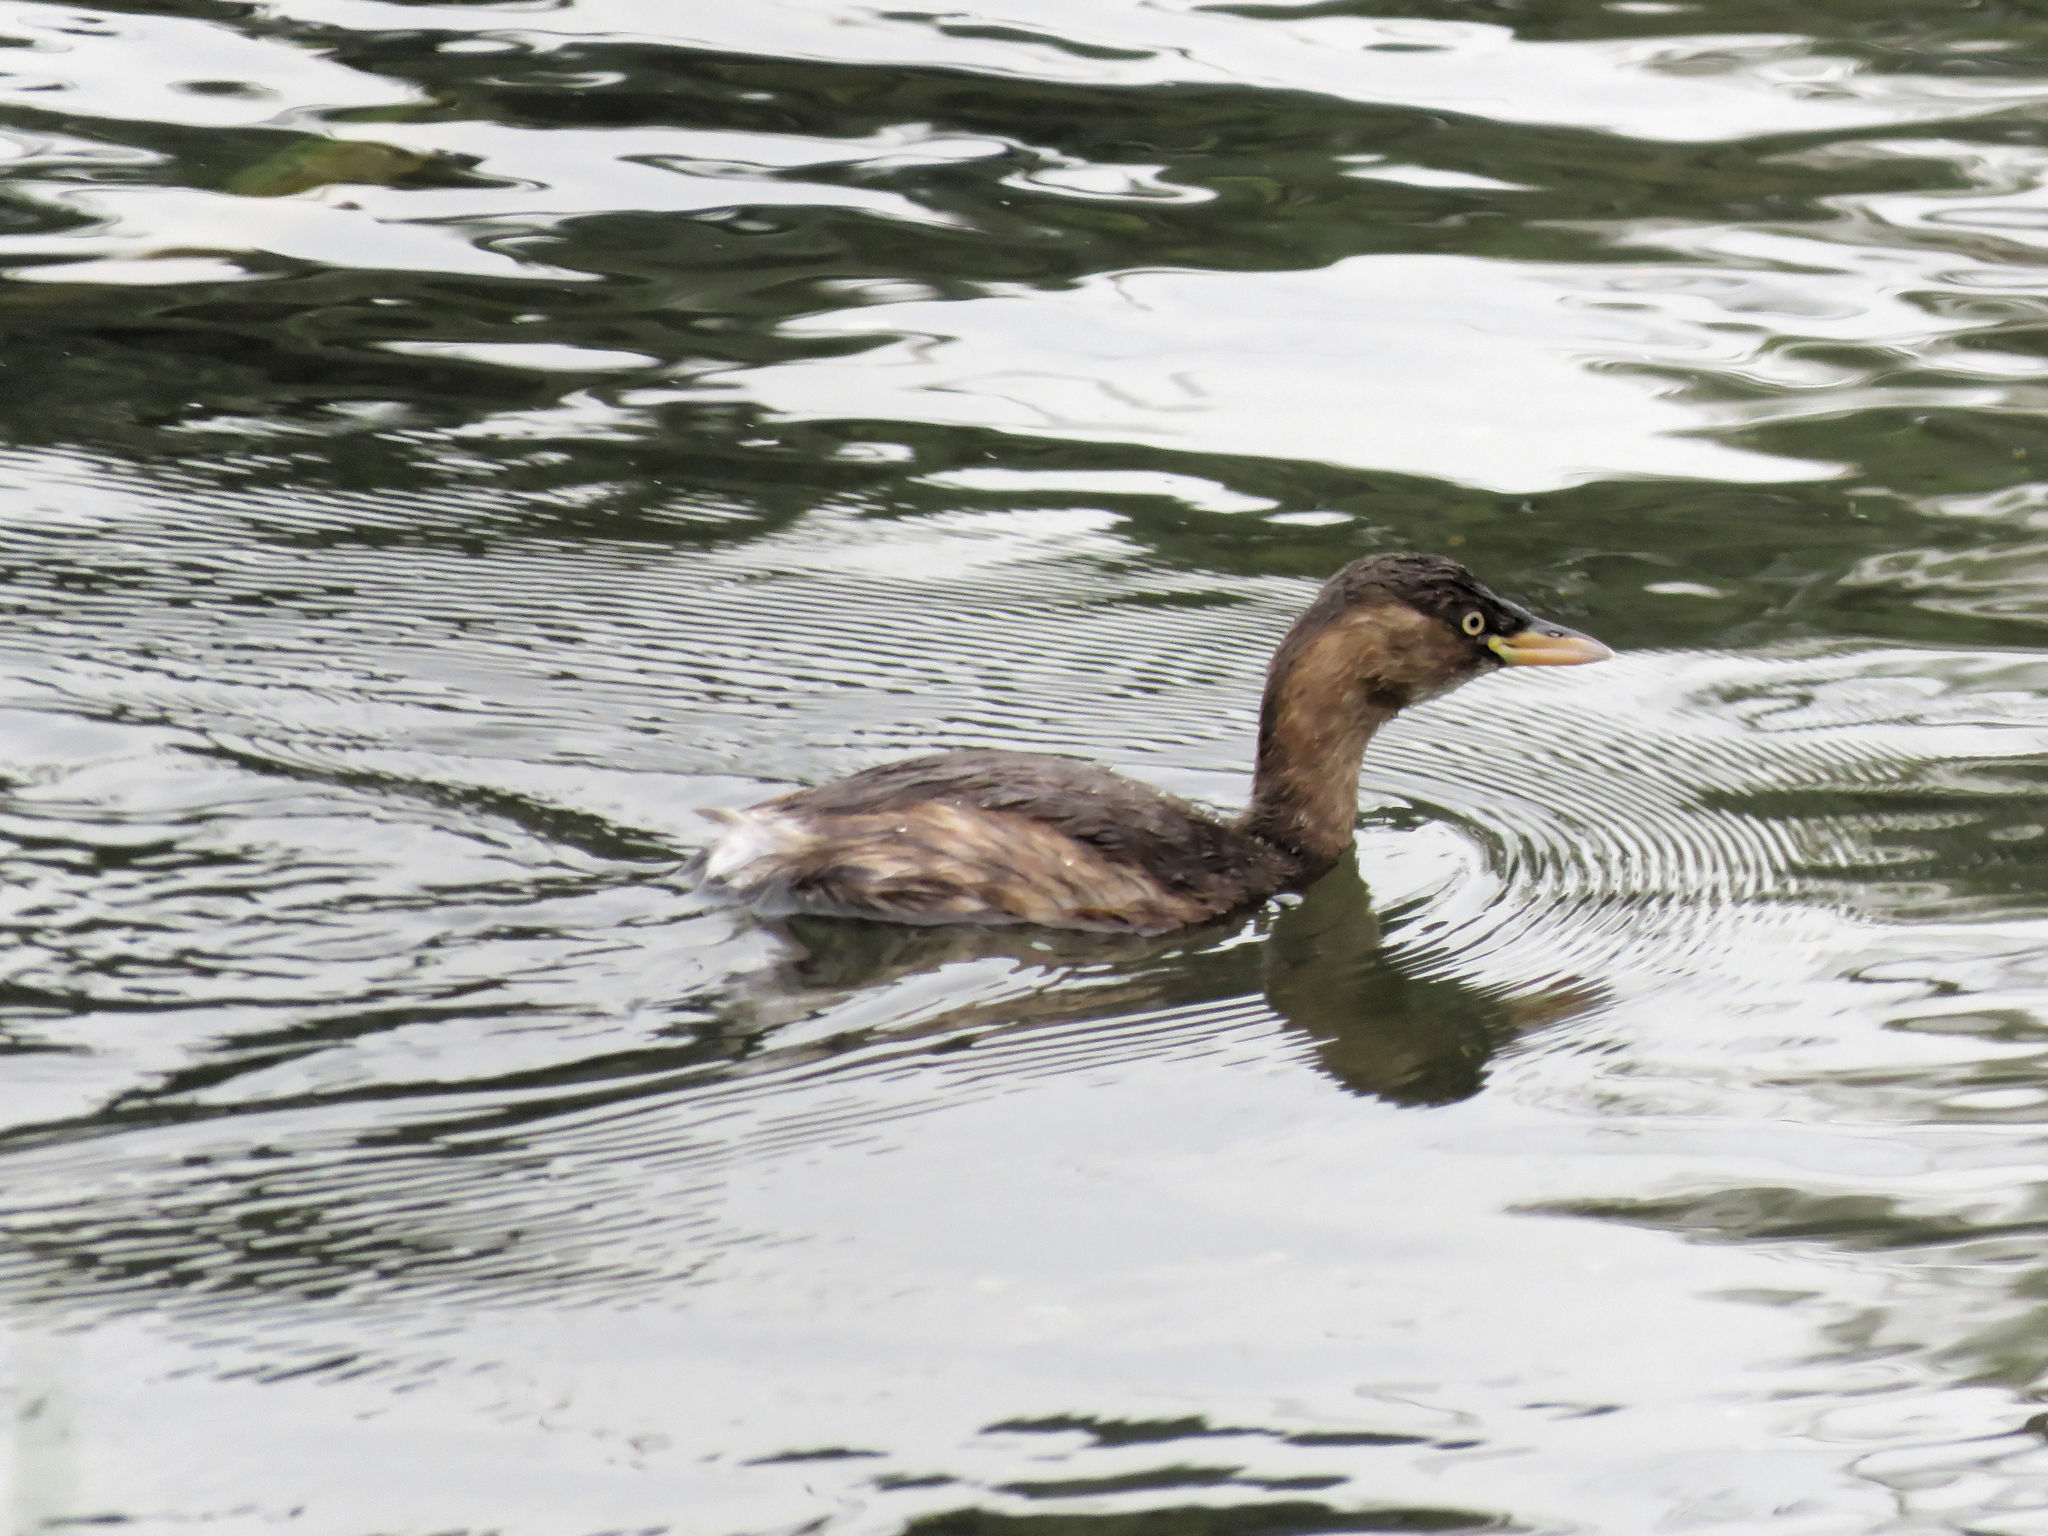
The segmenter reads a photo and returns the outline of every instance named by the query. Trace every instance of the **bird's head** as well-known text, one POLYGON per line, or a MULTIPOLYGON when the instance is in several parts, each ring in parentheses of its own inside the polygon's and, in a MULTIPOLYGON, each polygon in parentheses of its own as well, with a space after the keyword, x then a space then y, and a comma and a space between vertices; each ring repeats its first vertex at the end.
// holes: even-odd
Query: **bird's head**
POLYGON ((1461 564, 1444 556, 1419 553, 1388 553, 1358 559, 1331 578, 1282 644, 1281 657, 1322 668, 1341 669, 1374 706, 1393 710, 1437 696, 1498 667, 1576 665, 1611 658, 1611 649, 1576 630, 1540 617, 1489 589, 1461 564))

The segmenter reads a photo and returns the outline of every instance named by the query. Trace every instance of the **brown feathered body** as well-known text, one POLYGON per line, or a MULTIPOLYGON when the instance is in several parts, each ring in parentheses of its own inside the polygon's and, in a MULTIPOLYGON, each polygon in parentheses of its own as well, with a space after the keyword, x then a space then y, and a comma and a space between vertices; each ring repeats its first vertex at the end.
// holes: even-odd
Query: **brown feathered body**
POLYGON ((711 854, 706 873, 766 907, 927 922, 1018 922, 1060 927, 1161 931, 1201 921, 1282 890, 1294 872, 1276 848, 1200 808, 1085 760, 1046 754, 992 750, 951 752, 893 763, 741 812, 734 832, 711 854))
POLYGON ((705 881, 766 909, 922 922, 1024 923, 1066 928, 1159 932, 1195 924, 1307 886, 1332 868, 1352 845, 1361 757, 1373 733, 1398 710, 1499 666, 1503 657, 1486 643, 1496 636, 1572 635, 1491 594, 1457 563, 1424 554, 1361 559, 1333 577, 1276 650, 1263 695, 1252 800, 1244 814, 1228 818, 1077 757, 997 750, 956 751, 898 761, 730 814, 731 830, 702 860, 705 881))

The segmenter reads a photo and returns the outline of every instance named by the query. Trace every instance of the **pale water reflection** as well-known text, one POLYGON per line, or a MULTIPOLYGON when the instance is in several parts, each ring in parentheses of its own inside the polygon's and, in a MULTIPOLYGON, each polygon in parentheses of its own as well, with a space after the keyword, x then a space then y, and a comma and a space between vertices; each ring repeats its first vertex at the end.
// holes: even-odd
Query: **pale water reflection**
POLYGON ((1508 266, 1469 258, 1377 256, 1301 273, 1211 274, 1141 272, 1108 276, 1060 293, 1018 292, 958 302, 891 302, 786 328, 793 337, 875 337, 885 343, 854 354, 712 375, 679 399, 718 400, 734 390, 780 419, 832 418, 857 398, 862 416, 1013 431, 1060 439, 1281 458, 1420 475, 1502 492, 1555 490, 1586 479, 1633 474, 1692 476, 1735 482, 1793 480, 1836 474, 1841 466, 1754 454, 1684 432, 1708 424, 1646 372, 1657 364, 1705 366, 1723 338, 1656 313, 1650 293, 1672 281, 1653 269, 1635 275, 1508 266), (1497 392, 1484 412, 1469 409, 1474 376, 1497 392))

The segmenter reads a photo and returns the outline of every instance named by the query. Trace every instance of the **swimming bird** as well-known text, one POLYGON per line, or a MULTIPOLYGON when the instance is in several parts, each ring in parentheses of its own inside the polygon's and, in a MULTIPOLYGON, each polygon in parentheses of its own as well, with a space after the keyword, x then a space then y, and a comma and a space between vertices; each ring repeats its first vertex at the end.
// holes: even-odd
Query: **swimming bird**
POLYGON ((1225 817, 1081 758, 1010 750, 959 750, 893 762, 724 815, 730 828, 700 861, 704 884, 767 910, 883 919, 909 923, 1022 923, 1058 928, 1159 933, 1203 922, 1310 886, 1353 848, 1361 758, 1373 734, 1396 713, 1500 667, 1574 665, 1611 657, 1602 643, 1502 599, 1455 560, 1423 553, 1387 553, 1360 558, 1333 575, 1283 638, 1269 666, 1261 707, 1251 802, 1242 815, 1225 817))

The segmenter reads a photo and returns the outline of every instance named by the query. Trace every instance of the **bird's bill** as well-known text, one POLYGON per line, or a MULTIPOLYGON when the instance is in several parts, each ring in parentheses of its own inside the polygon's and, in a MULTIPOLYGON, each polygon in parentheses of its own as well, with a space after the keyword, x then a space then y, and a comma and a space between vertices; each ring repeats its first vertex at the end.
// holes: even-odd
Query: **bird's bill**
POLYGON ((1564 666, 1611 660, 1614 653, 1610 648, 1589 636, 1559 626, 1547 625, 1531 627, 1509 636, 1496 636, 1488 640, 1488 646, 1506 666, 1564 666))

